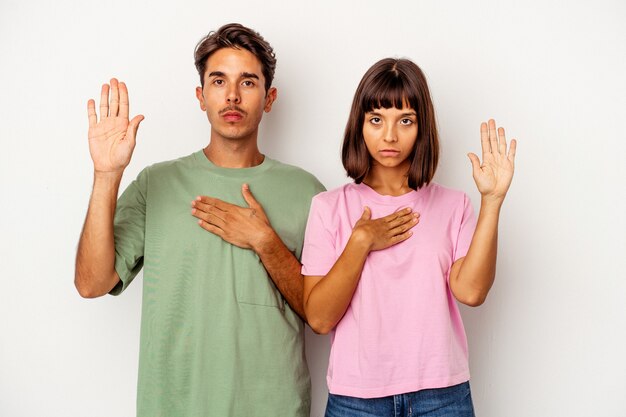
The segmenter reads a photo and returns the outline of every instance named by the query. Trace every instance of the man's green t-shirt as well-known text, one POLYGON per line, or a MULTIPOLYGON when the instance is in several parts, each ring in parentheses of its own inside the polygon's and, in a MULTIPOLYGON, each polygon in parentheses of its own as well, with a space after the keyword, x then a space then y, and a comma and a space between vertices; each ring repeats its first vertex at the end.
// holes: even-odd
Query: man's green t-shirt
POLYGON ((199 151, 186 157, 145 168, 120 197, 115 216, 116 269, 122 281, 110 293, 120 294, 143 266, 144 273, 137 409, 138 417, 177 416, 262 416, 281 417, 308 416, 310 407, 310 379, 304 355, 303 322, 285 301, 273 283, 255 252, 234 246, 200 227, 191 213, 191 202, 197 195, 205 195, 246 207, 240 186, 247 182, 254 196, 263 207, 273 227, 290 251, 300 260, 303 239, 311 198, 325 188, 307 171, 266 158, 256 167, 237 169, 216 167, 199 151))

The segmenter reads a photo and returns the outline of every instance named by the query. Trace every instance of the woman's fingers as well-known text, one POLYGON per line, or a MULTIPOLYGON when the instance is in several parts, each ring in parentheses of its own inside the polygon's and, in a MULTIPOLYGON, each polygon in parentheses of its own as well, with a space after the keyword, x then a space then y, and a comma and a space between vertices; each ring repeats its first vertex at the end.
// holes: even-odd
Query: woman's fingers
POLYGON ((489 137, 488 127, 487 123, 483 122, 484 123, 481 123, 480 131, 481 137, 481 145, 483 158, 484 160, 485 155, 491 152, 490 148, 489 137))
POLYGON ((498 127, 498 152, 502 155, 506 155, 506 150, 507 146, 504 128, 500 127, 499 129, 498 127))
POLYGON ((517 142, 515 139, 512 139, 510 145, 508 154, 508 158, 511 163, 513 163, 515 159, 515 157, 517 142))
POLYGON ((408 220, 397 226, 391 229, 390 230, 390 236, 396 236, 405 233, 419 223, 419 216, 416 216, 412 215, 408 220))
POLYGON ((477 155, 473 153, 468 153, 468 158, 470 159, 472 166, 473 173, 475 176, 479 174, 481 169, 480 162, 480 161, 477 155))
POLYGON ((388 222, 393 222, 398 220, 398 219, 411 213, 411 208, 407 207, 406 207, 381 218, 380 220, 388 222))
POLYGON ((496 124, 494 119, 490 119, 488 123, 489 123, 489 142, 492 155, 493 154, 495 154, 499 152, 498 144, 498 140, 496 128, 496 124))
POLYGON ((397 227, 410 222, 414 219, 419 217, 419 214, 411 211, 407 212, 398 216, 394 219, 390 221, 386 222, 389 229, 393 229, 397 227))

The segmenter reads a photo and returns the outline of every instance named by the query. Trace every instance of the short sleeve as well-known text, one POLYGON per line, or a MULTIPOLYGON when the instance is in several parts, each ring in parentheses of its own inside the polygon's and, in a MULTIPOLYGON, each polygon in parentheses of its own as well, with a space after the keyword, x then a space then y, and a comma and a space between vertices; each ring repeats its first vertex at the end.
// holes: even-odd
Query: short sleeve
POLYGON ((332 215, 331 210, 326 206, 321 198, 324 194, 317 195, 312 201, 305 233, 302 257, 302 274, 306 276, 325 276, 330 270, 337 260, 334 235, 327 226, 332 215))
POLYGON ((118 200, 114 220, 114 236, 116 256, 115 263, 115 268, 120 278, 120 282, 109 292, 113 295, 118 295, 124 291, 133 280, 143 266, 146 211, 146 201, 148 174, 146 169, 141 172, 137 178, 131 183, 118 200))
POLYGON ((472 240, 476 225, 476 219, 471 202, 467 195, 463 194, 463 206, 459 229, 456 241, 453 262, 463 257, 465 257, 468 251, 472 240))

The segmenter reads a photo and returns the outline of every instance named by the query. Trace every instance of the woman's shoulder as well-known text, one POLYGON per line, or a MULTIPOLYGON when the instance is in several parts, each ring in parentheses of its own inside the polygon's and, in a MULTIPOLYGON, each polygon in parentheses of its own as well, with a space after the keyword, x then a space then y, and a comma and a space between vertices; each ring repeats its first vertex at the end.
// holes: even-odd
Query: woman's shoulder
POLYGON ((319 207, 326 207, 333 208, 338 205, 348 203, 346 202, 350 201, 349 195, 356 192, 356 185, 353 183, 348 183, 338 187, 325 191, 318 193, 313 199, 312 204, 319 207))
POLYGON ((465 192, 461 190, 448 187, 435 182, 431 182, 425 189, 433 201, 437 201, 443 203, 459 203, 464 206, 465 201, 469 201, 469 197, 465 192))

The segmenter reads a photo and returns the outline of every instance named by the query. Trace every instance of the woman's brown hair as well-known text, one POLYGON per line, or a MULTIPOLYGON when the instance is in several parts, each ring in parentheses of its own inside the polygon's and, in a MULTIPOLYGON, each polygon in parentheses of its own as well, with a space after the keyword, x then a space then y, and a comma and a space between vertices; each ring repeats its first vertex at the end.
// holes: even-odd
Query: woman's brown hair
POLYGON ((410 60, 387 58, 379 61, 369 68, 361 80, 356 90, 345 131, 342 149, 342 161, 348 176, 354 179, 356 183, 361 183, 368 174, 371 162, 371 158, 366 147, 363 136, 363 126, 366 113, 378 108, 394 108, 402 109, 406 103, 417 113, 418 133, 414 147, 409 157, 411 162, 408 174, 408 186, 416 190, 430 183, 437 168, 439 153, 439 144, 434 111, 426 79, 420 68, 410 60))

